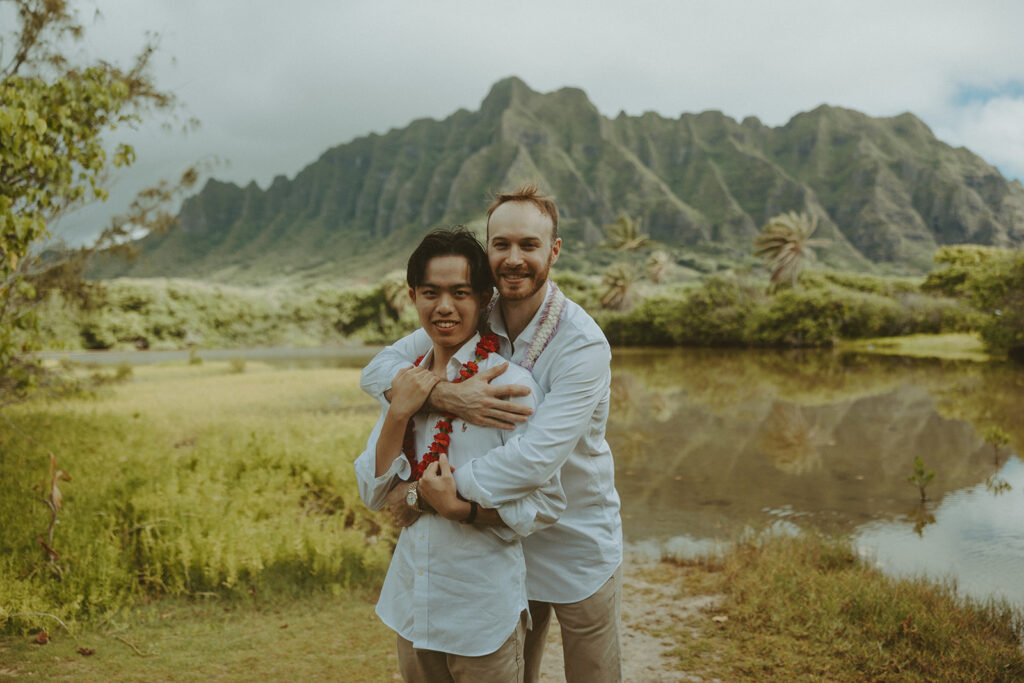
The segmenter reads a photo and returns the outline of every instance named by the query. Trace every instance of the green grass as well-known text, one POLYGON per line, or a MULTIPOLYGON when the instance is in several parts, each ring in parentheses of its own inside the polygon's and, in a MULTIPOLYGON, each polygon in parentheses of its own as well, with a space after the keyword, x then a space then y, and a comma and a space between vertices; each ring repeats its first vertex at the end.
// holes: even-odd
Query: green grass
POLYGON ((373 614, 374 592, 356 591, 338 598, 306 597, 290 600, 250 597, 245 600, 194 600, 166 598, 111 617, 105 624, 70 635, 59 629, 47 628, 53 639, 46 645, 37 645, 33 635, 0 638, 0 679, 30 677, 37 680, 89 682, 124 681, 290 680, 297 681, 392 681, 397 668, 394 634, 373 614), (77 648, 94 649, 93 655, 83 656, 77 648))
POLYGON ((921 580, 894 579, 863 563, 848 540, 806 535, 795 538, 770 536, 740 543, 721 560, 704 566, 691 581, 704 591, 725 596, 704 618, 691 625, 698 632, 695 638, 677 636, 680 644, 675 653, 680 669, 703 677, 755 681, 1015 681, 1024 679, 1024 653, 1021 648, 1024 625, 1020 611, 1000 602, 982 603, 959 597, 952 586, 921 580))
MULTIPOLYGON (((360 393, 355 369, 281 370, 250 361, 240 373, 229 362, 136 367, 90 395, 31 402, 8 410, 0 429, 0 633, 0 678, 30 676, 43 680, 391 680, 395 674, 394 635, 372 614, 375 592, 390 557, 392 532, 357 499, 351 465, 376 417, 377 405, 360 393), (51 451, 72 479, 61 484, 64 498, 54 541, 64 576, 53 578, 35 536, 45 532, 48 515, 34 488, 46 474, 51 451), (32 643, 40 627, 54 638, 46 646, 32 643), (90 657, 77 653, 78 647, 96 650, 90 657), (70 635, 53 617, 68 623, 70 635)), ((720 561, 695 565, 678 585, 678 595, 723 595, 715 607, 691 621, 674 622, 658 635, 676 643, 676 666, 703 679, 760 680, 1020 680, 1024 675, 1021 614, 1000 603, 982 604, 960 599, 949 586, 887 578, 860 561, 847 542, 814 537, 770 538, 740 544, 720 561)), ((626 604, 625 615, 645 607, 626 604)))
POLYGON ((886 337, 856 340, 844 340, 838 344, 838 349, 881 354, 926 358, 927 357, 955 360, 987 361, 993 358, 986 352, 979 335, 970 333, 948 333, 946 334, 919 334, 897 337, 886 337))
POLYGON ((243 595, 252 590, 274 594, 342 594, 352 586, 372 585, 382 577, 389 561, 393 534, 358 498, 351 462, 361 450, 377 414, 378 406, 359 391, 357 370, 277 370, 250 362, 243 373, 233 372, 228 362, 137 368, 120 383, 101 386, 95 395, 48 401, 40 399, 6 411, 10 424, 0 421, 0 476, 6 492, 0 500, 0 631, 19 632, 48 624, 45 618, 11 616, 31 612, 51 613, 71 624, 93 622, 134 601, 160 595, 243 595), (47 563, 36 536, 46 533, 50 516, 36 489, 47 473, 50 452, 72 480, 60 483, 63 499, 53 544, 63 576, 57 578, 47 563))

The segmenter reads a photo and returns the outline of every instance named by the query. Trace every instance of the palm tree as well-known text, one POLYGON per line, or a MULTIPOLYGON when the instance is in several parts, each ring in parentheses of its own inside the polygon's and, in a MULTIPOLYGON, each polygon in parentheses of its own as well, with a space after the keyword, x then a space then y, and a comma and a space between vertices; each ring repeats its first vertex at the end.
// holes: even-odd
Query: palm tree
POLYGON ((664 278, 670 263, 670 259, 667 253, 661 250, 653 252, 645 264, 646 274, 649 279, 656 284, 660 284, 664 278))
POLYGON ((795 289, 798 277, 807 264, 816 260, 813 248, 829 244, 830 240, 814 239, 810 237, 817 228, 817 218, 807 213, 791 211, 771 218, 762 229, 762 233, 754 241, 755 254, 765 258, 771 271, 770 281, 773 288, 788 280, 795 289))
POLYGON ((633 290, 633 286, 637 279, 636 270, 628 263, 620 262, 612 265, 605 271, 602 277, 602 283, 604 290, 600 303, 603 308, 618 309, 624 308, 633 290))
POLYGON ((619 215, 615 222, 603 227, 602 230, 605 234, 606 240, 602 246, 620 251, 626 251, 638 249, 650 243, 649 236, 642 232, 640 219, 634 220, 624 213, 619 215))

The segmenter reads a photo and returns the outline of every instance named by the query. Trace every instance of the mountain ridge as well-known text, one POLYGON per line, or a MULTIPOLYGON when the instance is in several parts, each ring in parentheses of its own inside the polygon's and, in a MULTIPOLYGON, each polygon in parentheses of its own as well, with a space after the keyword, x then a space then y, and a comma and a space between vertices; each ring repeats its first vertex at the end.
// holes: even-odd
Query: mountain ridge
POLYGON ((732 261, 750 260, 751 242, 767 218, 787 210, 806 210, 819 218, 819 236, 832 240, 820 253, 824 261, 837 267, 918 271, 928 269, 933 251, 943 244, 966 242, 1011 246, 1024 245, 1024 188, 970 151, 943 143, 911 112, 880 118, 828 104, 795 115, 783 126, 769 127, 751 115, 738 122, 718 111, 684 113, 674 120, 653 112, 609 118, 599 112, 582 89, 567 87, 548 93, 535 92, 518 77, 495 82, 476 112, 461 108, 443 119, 421 118, 382 134, 370 133, 329 149, 290 180, 278 175, 264 191, 253 182, 244 187, 212 179, 182 205, 177 229, 140 240, 142 259, 123 267, 108 261, 97 269, 104 275, 171 275, 246 280, 278 272, 367 274, 397 265, 418 237, 432 227, 453 223, 479 224, 491 195, 525 181, 537 181, 558 200, 567 239, 585 256, 602 240, 599 228, 624 212, 640 219, 650 236, 675 253, 712 253, 732 261))

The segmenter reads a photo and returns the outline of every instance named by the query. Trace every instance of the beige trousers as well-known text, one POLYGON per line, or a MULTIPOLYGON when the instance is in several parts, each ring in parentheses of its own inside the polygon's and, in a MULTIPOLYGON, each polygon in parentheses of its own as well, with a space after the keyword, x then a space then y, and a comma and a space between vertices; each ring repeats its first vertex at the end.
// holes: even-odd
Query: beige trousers
POLYGON ((540 679, 540 667, 552 610, 557 617, 561 631, 565 664, 565 678, 568 683, 618 683, 622 681, 622 664, 620 634, 621 610, 621 582, 622 570, 621 565, 606 583, 593 595, 579 602, 562 604, 529 601, 533 627, 526 635, 526 683, 537 683, 540 679))
POLYGON ((403 680, 408 683, 523 683, 525 668, 524 656, 525 611, 515 630, 498 650, 487 655, 473 657, 414 648, 411 642, 398 635, 397 640, 398 661, 403 680))

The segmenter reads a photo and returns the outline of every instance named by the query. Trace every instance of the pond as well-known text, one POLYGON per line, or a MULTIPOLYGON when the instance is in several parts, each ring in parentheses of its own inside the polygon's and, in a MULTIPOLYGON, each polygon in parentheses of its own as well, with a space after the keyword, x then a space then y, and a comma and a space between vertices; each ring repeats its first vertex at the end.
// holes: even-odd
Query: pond
POLYGON ((1003 364, 940 361, 825 352, 782 352, 706 350, 616 350, 614 354, 612 400, 608 437, 616 457, 616 484, 623 500, 624 534, 631 548, 665 554, 696 554, 734 538, 744 530, 771 527, 842 532, 854 537, 861 552, 888 572, 955 578, 961 591, 976 597, 1002 596, 1024 607, 1024 466, 1013 447, 1024 442, 1024 370, 1003 364), (923 503, 917 486, 909 482, 917 456, 936 475, 924 488, 928 499, 923 503), (1008 434, 1011 442, 996 449, 981 436, 992 426, 1008 434))
MULTIPOLYGON (((1024 607, 1024 465, 1017 455, 1024 440, 1024 370, 1011 365, 835 353, 673 349, 614 349, 612 403, 607 435, 616 459, 616 484, 622 498, 624 533, 630 551, 684 555, 708 552, 746 530, 804 528, 852 535, 864 555, 888 572, 954 578, 962 592, 978 597, 1002 596, 1024 607), (922 504, 917 486, 908 482, 917 456, 934 475, 922 504), (1010 444, 995 448, 983 439, 984 430, 996 426, 1010 436, 1010 444)), ((330 349, 268 349, 200 351, 207 360, 241 358, 294 367, 362 367, 376 349, 341 347, 330 349)), ((91 363, 186 361, 188 352, 53 354, 91 363)))

